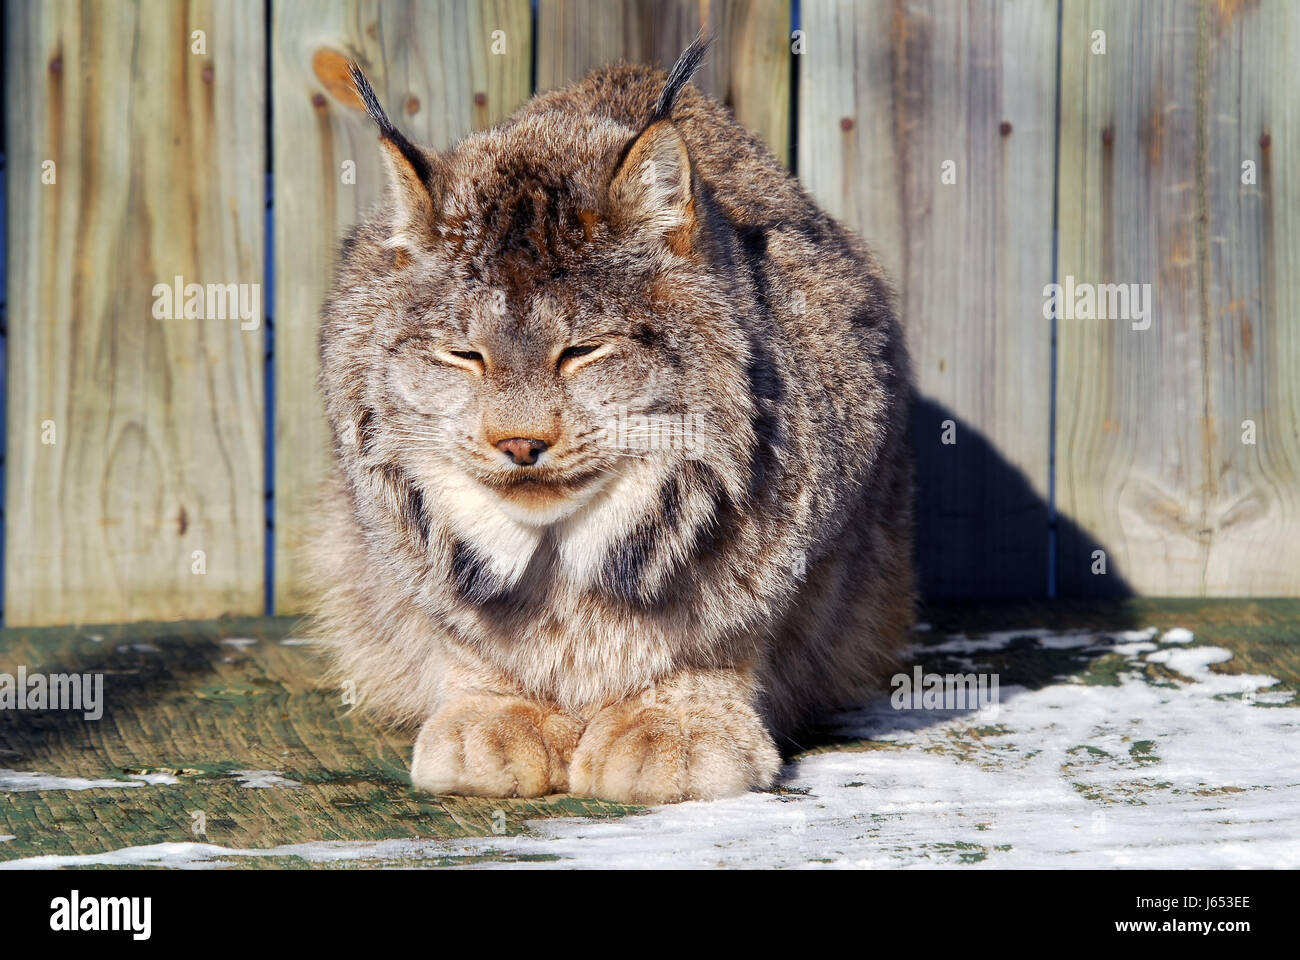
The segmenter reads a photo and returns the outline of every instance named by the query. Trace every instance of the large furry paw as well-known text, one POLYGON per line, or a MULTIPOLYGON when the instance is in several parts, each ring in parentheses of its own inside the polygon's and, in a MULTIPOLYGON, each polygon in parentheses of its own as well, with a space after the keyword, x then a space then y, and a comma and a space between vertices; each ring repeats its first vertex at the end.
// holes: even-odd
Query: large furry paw
POLYGON ((705 700, 689 698, 675 702, 656 702, 651 698, 624 701, 603 709, 590 721, 575 751, 570 768, 570 792, 613 801, 652 804, 730 796, 772 785, 780 768, 780 757, 773 741, 753 708, 738 700, 705 700))
POLYGON ((532 797, 568 789, 568 765, 582 730, 579 720, 542 705, 511 697, 482 695, 465 698, 441 710, 423 724, 414 747, 411 770, 412 785, 436 794, 497 797, 532 797))

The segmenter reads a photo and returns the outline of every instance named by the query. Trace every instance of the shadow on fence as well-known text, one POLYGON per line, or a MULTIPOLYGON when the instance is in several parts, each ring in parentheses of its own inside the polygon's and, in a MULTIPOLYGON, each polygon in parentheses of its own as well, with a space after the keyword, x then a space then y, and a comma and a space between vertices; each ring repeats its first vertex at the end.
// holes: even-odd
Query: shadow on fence
POLYGON ((1111 550, 1065 515, 1053 516, 1048 501, 1035 490, 1023 471, 1005 459, 990 441, 946 406, 919 395, 912 409, 912 432, 918 470, 917 529, 916 545, 922 596, 926 598, 1044 598, 1051 595, 1053 555, 1061 563, 1061 545, 1069 544, 1068 562, 1092 563, 1096 551, 1105 551, 1107 572, 1094 578, 1089 595, 1113 598, 1131 597, 1135 591, 1113 565, 1111 550))

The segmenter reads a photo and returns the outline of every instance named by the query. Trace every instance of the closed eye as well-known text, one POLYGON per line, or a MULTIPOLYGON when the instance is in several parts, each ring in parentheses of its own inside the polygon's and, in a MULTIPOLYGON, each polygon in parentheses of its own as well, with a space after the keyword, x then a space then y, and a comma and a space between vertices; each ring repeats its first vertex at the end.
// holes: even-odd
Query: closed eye
POLYGON ((581 345, 566 348, 560 355, 559 362, 563 362, 569 359, 586 355, 591 353, 597 349, 596 345, 581 345))
POLYGON ((436 355, 443 362, 449 365, 456 366, 476 374, 482 374, 485 370, 485 359, 481 352, 473 350, 443 350, 436 355))
POLYGON ((556 362, 557 368, 561 369, 571 365, 573 361, 590 355, 601 349, 603 345, 597 344, 572 345, 561 351, 556 362))

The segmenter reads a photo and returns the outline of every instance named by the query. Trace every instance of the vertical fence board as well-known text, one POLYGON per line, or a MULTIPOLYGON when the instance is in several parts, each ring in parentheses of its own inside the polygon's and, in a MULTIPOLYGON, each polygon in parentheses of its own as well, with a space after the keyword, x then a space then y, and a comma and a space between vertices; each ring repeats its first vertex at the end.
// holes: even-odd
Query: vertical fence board
POLYGON ((155 319, 155 283, 258 284, 262 281, 265 76, 263 10, 258 2, 28 3, 6 3, 8 279, 10 350, 5 600, 10 624, 191 617, 260 612, 263 606, 263 330, 241 328, 240 319, 155 319), (203 30, 206 52, 193 52, 194 30, 203 30), (194 551, 202 551, 202 576, 195 572, 194 551))
POLYGON ((580 78, 591 69, 622 59, 668 68, 703 26, 716 34, 717 43, 695 79, 699 86, 733 109, 740 123, 762 136, 777 157, 788 164, 790 132, 790 0, 555 0, 541 0, 538 10, 537 87, 543 92, 580 78))
POLYGON ((799 62, 799 175, 824 208, 861 233, 880 255, 896 286, 920 393, 913 426, 920 474, 918 553, 927 596, 1042 595, 1047 586, 1051 328, 1042 313, 1042 288, 1051 278, 1057 7, 1051 0, 959 6, 940 1, 907 3, 806 0, 801 7, 807 50, 799 62))
POLYGON ((1300 149, 1297 102, 1286 78, 1299 50, 1293 11, 1286 2, 1242 7, 1201 2, 1126 3, 1066 0, 1063 24, 1063 86, 1077 95, 1062 99, 1059 273, 1083 284, 1151 284, 1150 328, 1126 319, 1062 319, 1059 323, 1058 491, 1060 507, 1107 544, 1107 575, 1097 575, 1094 547, 1061 538, 1061 583, 1068 594, 1110 593, 1119 575, 1141 592, 1159 595, 1295 594, 1300 585, 1300 439, 1297 434, 1300 302, 1296 173, 1276 162, 1300 149), (1250 418, 1257 424, 1257 444, 1243 444, 1241 423, 1250 418), (1241 184, 1243 160, 1257 163, 1258 184, 1241 184), (1107 53, 1094 53, 1099 30, 1105 31, 1107 53), (1258 138, 1271 129, 1274 143, 1262 149, 1258 138))
POLYGON ((340 236, 383 192, 383 172, 375 128, 353 101, 346 78, 346 57, 361 63, 394 122, 417 142, 442 149, 469 133, 503 119, 530 94, 531 20, 528 0, 459 0, 434 4, 403 0, 321 4, 307 0, 277 0, 272 9, 274 98, 273 129, 275 237, 276 408, 275 451, 276 500, 275 597, 277 613, 302 612, 312 592, 302 561, 302 548, 312 529, 315 493, 328 466, 328 441, 316 382, 318 313, 330 281, 340 236), (355 170, 355 183, 344 182, 344 164, 355 170))
POLYGON ((1105 575, 1093 574, 1095 552, 1061 538, 1061 584, 1067 594, 1110 593, 1117 575, 1158 595, 1185 592, 1199 579, 1203 558, 1199 543, 1202 465, 1201 326, 1197 287, 1197 216, 1196 111, 1197 9, 1193 3, 1138 4, 1065 3, 1063 16, 1062 85, 1076 95, 1062 98, 1061 121, 1059 273, 1063 283, 1151 283, 1151 328, 1136 331, 1130 321, 1062 317, 1058 322, 1058 500, 1061 510, 1098 535, 1106 552, 1105 575), (1092 53, 1096 30, 1105 31, 1106 54, 1092 53))
POLYGON ((1203 582, 1195 592, 1213 596, 1300 595, 1300 97, 1296 91, 1295 68, 1300 62, 1300 11, 1288 0, 1272 0, 1258 7, 1209 6, 1203 28, 1208 62, 1207 142, 1209 301, 1212 316, 1208 378, 1212 414, 1210 492, 1215 496, 1203 582), (1255 184, 1242 184, 1244 161, 1254 163, 1255 184), (1243 422, 1255 424, 1255 444, 1243 443, 1243 422))

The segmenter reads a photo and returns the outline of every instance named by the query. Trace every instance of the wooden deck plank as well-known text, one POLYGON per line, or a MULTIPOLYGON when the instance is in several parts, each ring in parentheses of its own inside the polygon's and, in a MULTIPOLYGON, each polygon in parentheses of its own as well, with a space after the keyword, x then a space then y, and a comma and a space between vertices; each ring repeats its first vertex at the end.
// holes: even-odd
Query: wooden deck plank
MULTIPOLYGON (((411 789, 407 773, 411 736, 383 729, 349 714, 340 691, 319 684, 320 666, 308 647, 294 644, 292 618, 64 628, 0 630, 0 673, 103 673, 106 708, 99 722, 68 711, 0 710, 0 785, 0 834, 15 838, 0 844, 0 861, 42 855, 94 854, 151 844, 205 842, 233 849, 265 850, 283 845, 332 841, 485 837, 526 831, 528 821, 557 816, 620 817, 634 808, 562 795, 530 801, 433 797, 411 789), (169 774, 176 783, 67 789, 14 790, 13 771, 127 784, 133 775, 169 774), (268 771, 297 785, 254 787, 241 771, 268 771), (195 835, 196 810, 205 818, 206 833, 195 835)), ((961 666, 925 649, 925 642, 952 634, 1040 627, 1105 631, 1181 626, 1193 630, 1196 640, 1232 651, 1231 672, 1267 673, 1283 681, 1271 690, 1300 690, 1300 600, 1237 601, 1190 599, 1158 601, 933 605, 923 614, 931 629, 917 635, 919 663, 938 672, 961 666)), ((1104 653, 1081 659, 1078 651, 1014 644, 984 657, 1006 685, 1038 688, 1072 675, 1085 683, 1113 683, 1104 653)), ((868 747, 832 741, 807 743, 810 753, 868 747)), ((239 860, 246 865, 305 865, 297 858, 239 860)))
POLYGON ((0 768, 123 784, 83 790, 0 791, 0 833, 18 838, 0 845, 0 858, 49 854, 97 853, 133 845, 172 842, 207 842, 238 848, 263 848, 297 840, 375 840, 392 838, 485 836, 521 830, 525 820, 561 815, 604 816, 630 809, 569 796, 523 801, 431 797, 409 788, 410 737, 352 717, 340 691, 319 686, 320 665, 306 647, 292 644, 292 618, 269 620, 238 619, 193 623, 0 631, 0 672, 16 677, 19 665, 31 673, 103 673, 106 707, 101 720, 87 720, 78 712, 0 710, 0 768), (298 785, 255 787, 237 771, 267 771, 298 785), (132 775, 163 774, 176 777, 176 784, 131 786, 132 775), (195 835, 196 810, 204 817, 207 832, 195 835))

